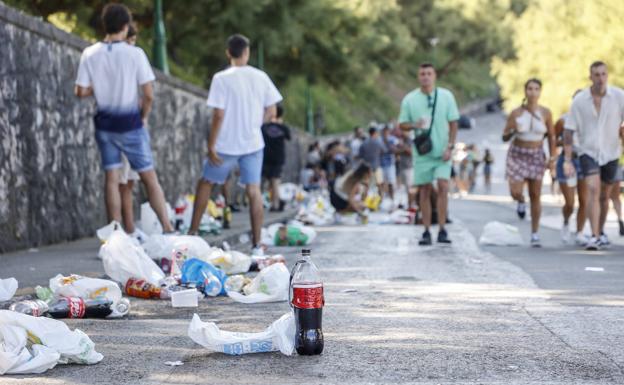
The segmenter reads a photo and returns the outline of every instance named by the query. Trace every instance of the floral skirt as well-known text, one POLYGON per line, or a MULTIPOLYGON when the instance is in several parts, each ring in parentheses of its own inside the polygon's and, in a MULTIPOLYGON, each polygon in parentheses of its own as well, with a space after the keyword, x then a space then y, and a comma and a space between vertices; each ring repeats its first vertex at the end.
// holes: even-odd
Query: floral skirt
POLYGON ((545 154, 542 147, 534 148, 523 148, 512 144, 509 148, 506 163, 506 175, 507 179, 517 182, 523 181, 527 179, 542 180, 546 167, 545 154))

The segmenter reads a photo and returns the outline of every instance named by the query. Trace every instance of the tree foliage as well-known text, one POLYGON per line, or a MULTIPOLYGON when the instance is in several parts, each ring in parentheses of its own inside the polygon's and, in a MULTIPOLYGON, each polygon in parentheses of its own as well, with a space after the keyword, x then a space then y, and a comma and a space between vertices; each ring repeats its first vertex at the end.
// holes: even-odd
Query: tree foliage
MULTIPOLYGON (((432 61, 439 67, 442 84, 450 87, 464 100, 492 93, 496 86, 489 74, 491 57, 496 54, 503 61, 513 57, 509 23, 501 23, 505 18, 522 13, 522 5, 528 0, 437 0, 433 1, 386 0, 170 0, 163 3, 167 40, 167 48, 172 74, 207 88, 212 75, 226 65, 224 42, 229 35, 239 31, 252 39, 252 64, 258 64, 256 54, 262 47, 265 69, 285 93, 288 119, 301 127, 304 121, 304 95, 307 82, 311 84, 315 107, 323 113, 329 131, 349 130, 352 125, 372 119, 383 120, 396 115, 401 94, 415 87, 418 64, 423 61, 432 61)), ((92 41, 100 37, 99 14, 106 2, 101 0, 7 0, 9 4, 20 7, 92 41)), ((139 43, 150 55, 152 42, 153 0, 129 0, 124 2, 132 10, 139 27, 139 43)))
POLYGON ((620 60, 624 53, 624 48, 620 39, 624 32, 624 10, 619 2, 606 0, 585 1, 581 0, 550 0, 548 1, 532 1, 520 16, 509 20, 513 33, 514 58, 494 57, 492 68, 500 84, 502 95, 507 99, 506 108, 511 109, 520 104, 523 94, 523 85, 526 80, 532 77, 540 78, 543 82, 541 103, 552 109, 554 114, 558 115, 568 110, 573 93, 578 89, 589 85, 589 65, 596 60, 605 61, 609 67, 610 83, 624 85, 624 63, 620 60))

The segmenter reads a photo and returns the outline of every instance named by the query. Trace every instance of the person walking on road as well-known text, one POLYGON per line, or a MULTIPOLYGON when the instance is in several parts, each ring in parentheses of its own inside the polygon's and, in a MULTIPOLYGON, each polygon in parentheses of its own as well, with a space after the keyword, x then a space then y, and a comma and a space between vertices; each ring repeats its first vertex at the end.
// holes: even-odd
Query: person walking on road
POLYGON ((86 48, 83 52, 79 64, 74 92, 77 97, 95 96, 97 104, 97 112, 94 118, 96 140, 102 157, 102 167, 105 171, 105 196, 108 220, 122 222, 122 204, 119 186, 120 180, 120 170, 123 166, 122 155, 126 157, 131 168, 139 173, 140 179, 145 185, 150 205, 155 212, 165 232, 172 232, 173 228, 169 220, 166 208, 165 199, 154 168, 149 135, 146 129, 147 118, 151 109, 153 100, 153 90, 152 85, 155 77, 144 51, 126 42, 128 30, 133 19, 127 7, 121 4, 108 4, 103 8, 102 21, 106 36, 102 42, 98 42, 86 48), (139 105, 139 86, 142 93, 139 105))
POLYGON ((283 107, 278 105, 275 119, 268 123, 262 124, 262 132, 265 143, 263 167, 263 177, 269 181, 271 196, 271 212, 279 211, 283 211, 283 204, 280 199, 279 192, 280 179, 286 159, 285 141, 291 139, 290 130, 283 122, 283 107))
POLYGON ((214 184, 223 184, 234 166, 238 163, 240 170, 240 181, 245 185, 250 205, 250 217, 252 230, 253 254, 263 254, 260 242, 260 235, 263 222, 263 202, 260 188, 264 143, 261 128, 263 122, 270 122, 276 117, 277 105, 283 98, 267 74, 260 70, 247 65, 250 56, 249 41, 246 37, 237 34, 228 38, 226 54, 230 62, 230 67, 215 74, 212 79, 208 96, 207 105, 213 108, 212 122, 208 142, 208 153, 203 168, 203 174, 197 185, 190 234, 197 233, 214 184))
POLYGON ((392 135, 390 126, 386 125, 382 131, 382 139, 385 146, 385 151, 381 154, 380 165, 382 170, 383 180, 383 193, 388 195, 394 203, 394 193, 396 188, 397 182, 396 155, 398 153, 399 145, 399 139, 392 135))
POLYGON ((586 250, 596 250, 609 245, 609 240, 603 230, 607 215, 609 204, 609 198, 616 183, 619 159, 622 153, 621 141, 624 136, 624 129, 622 125, 624 118, 624 90, 608 85, 608 68, 604 62, 598 61, 591 64, 590 69, 590 79, 593 85, 577 94, 573 101, 569 117, 565 122, 564 141, 564 171, 567 177, 574 175, 573 155, 574 133, 578 138, 581 170, 585 177, 588 191, 587 214, 591 227, 592 235, 586 245, 586 250))
POLYGON ((541 81, 533 78, 527 81, 524 88, 525 98, 521 106, 513 110, 509 116, 503 134, 503 141, 513 140, 508 151, 506 167, 506 173, 512 198, 518 202, 517 211, 519 218, 524 219, 526 212, 524 193, 524 183, 528 184, 531 212, 531 246, 540 248, 541 242, 538 234, 541 212, 541 194, 542 182, 546 167, 553 168, 556 159, 555 136, 552 121, 552 115, 549 109, 538 104, 541 93, 542 85, 541 81), (547 162, 543 149, 544 137, 547 137, 550 157, 547 162))
POLYGON ((387 151, 385 144, 379 136, 378 129, 372 125, 369 129, 369 137, 360 145, 359 152, 359 157, 362 161, 367 163, 370 167, 372 171, 372 178, 371 182, 377 186, 378 193, 381 195, 383 192, 383 177, 381 169, 381 158, 383 153, 387 151))
MULTIPOLYGON (((572 163, 575 170, 575 178, 567 178, 563 170, 564 158, 564 150, 558 155, 556 166, 556 176, 562 193, 564 198, 564 206, 562 207, 563 223, 561 233, 562 243, 570 243, 571 237, 569 227, 569 219, 574 211, 575 201, 575 193, 578 193, 578 206, 576 220, 576 233, 574 241, 577 245, 584 246, 587 244, 588 238, 583 232, 586 220, 587 186, 582 170, 580 166, 579 157, 578 140, 575 134, 573 141, 572 163)), ((563 136, 566 119, 569 117, 569 113, 565 113, 561 117, 555 124, 554 128, 558 146, 563 146, 563 136)), ((574 95, 578 94, 579 90, 574 95)))
POLYGON ((436 86, 436 71, 431 63, 420 64, 418 75, 420 87, 406 95, 401 104, 399 119, 400 128, 405 131, 415 131, 416 139, 423 138, 413 152, 414 184, 419 187, 419 196, 422 219, 425 229, 419 242, 420 246, 432 244, 430 229, 432 218, 432 208, 431 197, 433 189, 433 182, 437 181, 437 213, 439 228, 437 240, 440 243, 452 243, 445 228, 447 217, 449 182, 451 175, 451 157, 457 134, 459 112, 454 96, 449 90, 436 86), (425 142, 431 145, 420 145, 425 142))

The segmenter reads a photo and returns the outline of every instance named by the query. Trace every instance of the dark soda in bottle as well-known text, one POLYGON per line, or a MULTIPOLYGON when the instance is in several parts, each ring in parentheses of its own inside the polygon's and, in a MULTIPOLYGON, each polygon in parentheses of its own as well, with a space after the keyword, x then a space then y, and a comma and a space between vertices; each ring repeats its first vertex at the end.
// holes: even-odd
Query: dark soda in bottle
POLYGON ((48 315, 54 318, 104 318, 112 313, 112 301, 106 298, 87 299, 87 300, 77 297, 63 297, 49 305, 48 315))
POLYGON ((317 355, 322 353, 324 345, 324 341, 322 329, 322 312, 324 304, 324 300, 323 285, 317 268, 310 258, 310 250, 303 249, 300 260, 296 263, 291 274, 291 292, 292 298, 291 305, 293 306, 296 325, 295 347, 299 355, 317 355))

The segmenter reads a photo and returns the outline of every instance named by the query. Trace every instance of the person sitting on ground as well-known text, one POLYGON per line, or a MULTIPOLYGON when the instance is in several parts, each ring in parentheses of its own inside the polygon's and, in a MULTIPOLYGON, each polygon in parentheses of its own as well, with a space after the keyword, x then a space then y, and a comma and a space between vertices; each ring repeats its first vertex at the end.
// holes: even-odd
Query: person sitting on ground
POLYGON ((370 181, 372 176, 372 168, 368 163, 362 162, 356 168, 349 171, 337 179, 334 183, 330 183, 330 202, 334 208, 339 213, 355 212, 361 215, 364 215, 365 206, 361 198, 362 192, 367 190, 370 181))

